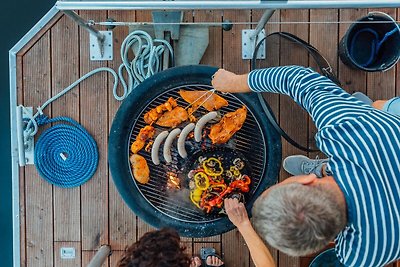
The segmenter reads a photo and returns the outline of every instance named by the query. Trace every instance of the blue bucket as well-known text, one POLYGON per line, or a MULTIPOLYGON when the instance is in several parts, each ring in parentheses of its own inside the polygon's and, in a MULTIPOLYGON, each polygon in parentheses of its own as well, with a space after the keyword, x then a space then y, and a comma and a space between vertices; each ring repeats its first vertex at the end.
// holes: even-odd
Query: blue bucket
POLYGON ((340 42, 339 47, 339 55, 342 62, 350 67, 370 72, 385 71, 394 66, 400 58, 400 27, 392 17, 385 13, 375 11, 360 19, 355 23, 351 25, 340 42))
POLYGON ((340 263, 336 255, 334 247, 330 249, 326 250, 321 253, 316 257, 313 260, 309 266, 310 267, 344 267, 344 265, 340 263))

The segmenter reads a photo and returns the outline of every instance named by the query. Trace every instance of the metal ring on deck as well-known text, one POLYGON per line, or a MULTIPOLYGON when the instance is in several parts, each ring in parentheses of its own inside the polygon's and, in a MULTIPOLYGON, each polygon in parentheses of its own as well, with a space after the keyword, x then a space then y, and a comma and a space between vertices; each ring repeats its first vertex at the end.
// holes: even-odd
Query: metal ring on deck
POLYGON ((84 183, 91 178, 97 169, 98 161, 98 152, 96 143, 92 136, 79 124, 75 121, 66 117, 57 117, 59 118, 49 119, 45 118, 40 124, 62 121, 66 121, 70 124, 57 124, 45 130, 38 139, 35 149, 35 164, 39 173, 44 179, 52 184, 60 187, 67 188, 78 186, 84 183))

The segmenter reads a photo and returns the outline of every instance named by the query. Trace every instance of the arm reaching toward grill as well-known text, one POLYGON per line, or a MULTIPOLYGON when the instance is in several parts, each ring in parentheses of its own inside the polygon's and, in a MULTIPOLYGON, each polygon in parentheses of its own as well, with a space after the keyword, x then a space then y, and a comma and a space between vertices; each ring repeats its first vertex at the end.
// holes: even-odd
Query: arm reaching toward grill
POLYGON ((238 75, 234 73, 227 71, 223 69, 219 69, 213 76, 213 78, 211 82, 213 87, 217 90, 223 92, 238 93, 242 93, 251 92, 250 88, 247 83, 248 78, 248 74, 238 75))
POLYGON ((235 226, 236 226, 243 237, 249 249, 251 256, 256 267, 275 267, 275 263, 273 258, 268 249, 264 243, 255 231, 252 226, 243 203, 239 203, 237 199, 227 198, 229 199, 225 199, 224 204, 225 210, 228 215, 228 217, 235 226))
POLYGON ((340 123, 349 119, 353 119, 364 115, 372 110, 372 107, 363 103, 345 91, 326 77, 321 75, 309 68, 298 66, 282 66, 253 70, 249 74, 239 75, 220 69, 214 75, 212 83, 215 89, 224 92, 238 93, 247 92, 265 92, 285 94, 292 98, 295 102, 305 109, 312 117, 318 129, 328 125, 340 123))

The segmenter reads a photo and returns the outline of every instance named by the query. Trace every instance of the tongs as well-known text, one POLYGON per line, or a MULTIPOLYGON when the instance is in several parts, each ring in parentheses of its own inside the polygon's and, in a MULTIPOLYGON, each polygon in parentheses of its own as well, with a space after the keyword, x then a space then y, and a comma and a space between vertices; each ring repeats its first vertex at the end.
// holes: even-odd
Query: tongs
MULTIPOLYGON (((185 108, 185 110, 186 110, 192 106, 197 102, 203 98, 206 94, 210 94, 197 106, 199 107, 203 105, 213 94, 215 94, 216 89, 212 88, 214 89, 209 90, 205 90, 205 93, 203 94, 192 102, 193 103, 189 103, 185 108)), ((196 111, 197 109, 196 107, 196 109, 191 111, 190 115, 196 111)))

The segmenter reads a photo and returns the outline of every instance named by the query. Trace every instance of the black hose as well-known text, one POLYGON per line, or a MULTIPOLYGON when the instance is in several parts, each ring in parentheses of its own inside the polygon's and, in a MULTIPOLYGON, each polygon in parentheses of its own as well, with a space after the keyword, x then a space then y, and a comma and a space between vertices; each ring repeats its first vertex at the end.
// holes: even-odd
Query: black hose
MULTIPOLYGON (((263 99, 262 93, 257 93, 258 99, 260 103, 262 108, 266 115, 268 120, 273 126, 278 133, 288 142, 295 147, 303 151, 308 152, 317 152, 320 150, 318 149, 311 149, 304 146, 298 143, 287 134, 280 126, 276 120, 268 104, 264 98, 263 99)), ((264 40, 266 40, 266 36, 263 39, 258 42, 254 50, 254 51, 251 63, 251 70, 257 69, 256 68, 256 59, 258 50, 264 40)))

